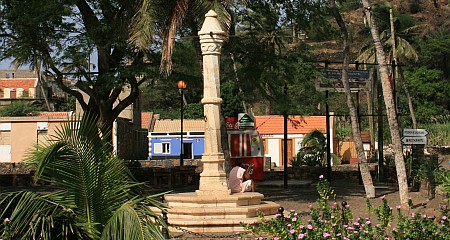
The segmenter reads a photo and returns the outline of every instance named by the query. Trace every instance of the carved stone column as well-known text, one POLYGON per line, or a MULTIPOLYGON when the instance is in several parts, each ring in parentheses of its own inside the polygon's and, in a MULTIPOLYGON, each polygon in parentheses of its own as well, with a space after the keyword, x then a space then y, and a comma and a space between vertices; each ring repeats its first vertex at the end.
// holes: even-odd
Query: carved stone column
POLYGON ((205 146, 204 153, 202 157, 203 171, 200 175, 200 182, 199 189, 196 194, 203 195, 207 195, 230 194, 227 184, 226 174, 224 170, 224 155, 222 149, 221 142, 220 111, 222 99, 220 97, 220 80, 219 76, 221 47, 226 37, 226 33, 222 30, 217 18, 217 14, 211 10, 204 16, 206 17, 202 27, 198 34, 199 35, 203 59, 203 61, 204 96, 201 103, 204 105, 205 123, 205 146))

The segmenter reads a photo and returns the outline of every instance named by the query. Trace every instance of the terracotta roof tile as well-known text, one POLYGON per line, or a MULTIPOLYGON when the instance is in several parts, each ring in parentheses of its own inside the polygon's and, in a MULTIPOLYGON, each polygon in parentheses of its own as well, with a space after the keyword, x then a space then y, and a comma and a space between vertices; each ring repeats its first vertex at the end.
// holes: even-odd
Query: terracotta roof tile
POLYGON ((70 112, 40 112, 39 115, 41 117, 51 117, 49 118, 54 117, 59 118, 64 117, 68 117, 70 116, 70 112))
POLYGON ((27 89, 32 88, 36 87, 37 83, 37 79, 36 78, 32 78, 26 79, 28 78, 24 78, 22 79, 0 79, 0 89, 2 90, 5 88, 22 88, 25 90, 29 90, 27 89))
POLYGON ((153 112, 142 112, 141 115, 141 127, 145 129, 148 129, 150 127, 151 119, 152 119, 154 115, 153 112))
MULTIPOLYGON (((180 120, 162 119, 158 120, 156 120, 154 130, 153 132, 165 133, 168 132, 180 132, 180 120)), ((194 131, 204 131, 204 129, 205 123, 203 119, 187 119, 183 120, 183 132, 194 131)))
MULTIPOLYGON (((319 130, 326 133, 326 116, 288 116, 288 134, 306 134, 311 132, 314 130, 319 130)), ((255 116, 255 126, 260 134, 284 134, 284 117, 277 115, 270 115, 268 116, 255 116)))

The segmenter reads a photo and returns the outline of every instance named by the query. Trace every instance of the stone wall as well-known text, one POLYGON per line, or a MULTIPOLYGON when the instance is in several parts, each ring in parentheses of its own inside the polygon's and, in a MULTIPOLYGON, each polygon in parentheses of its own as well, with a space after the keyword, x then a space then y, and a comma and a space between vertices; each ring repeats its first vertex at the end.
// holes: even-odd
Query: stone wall
MULTIPOLYGON (((299 180, 310 180, 315 182, 318 181, 320 175, 326 176, 327 172, 327 167, 318 167, 303 166, 299 167, 288 167, 288 179, 299 180)), ((358 164, 344 164, 342 165, 333 166, 331 176, 332 180, 341 179, 347 179, 352 182, 359 182, 359 178, 360 174, 358 170, 358 164)), ((274 169, 273 170, 265 172, 265 180, 280 180, 284 179, 284 175, 283 171, 274 169)), ((376 164, 370 164, 369 167, 373 178, 376 176, 377 166, 376 164)))

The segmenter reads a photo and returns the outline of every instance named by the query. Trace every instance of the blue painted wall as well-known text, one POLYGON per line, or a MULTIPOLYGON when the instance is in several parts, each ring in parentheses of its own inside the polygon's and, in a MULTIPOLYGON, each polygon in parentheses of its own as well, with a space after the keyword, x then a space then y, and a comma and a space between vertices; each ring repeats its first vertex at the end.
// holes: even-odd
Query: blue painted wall
MULTIPOLYGON (((180 143, 181 137, 179 133, 149 133, 148 137, 149 145, 149 153, 148 160, 165 159, 179 159, 181 151, 181 147, 180 143), (160 151, 163 144, 168 144, 168 152, 164 153, 160 151)), ((204 137, 203 132, 188 132, 183 135, 183 142, 185 147, 184 152, 186 153, 190 151, 186 147, 190 145, 191 149, 191 158, 187 157, 186 159, 200 159, 204 152, 204 137)))

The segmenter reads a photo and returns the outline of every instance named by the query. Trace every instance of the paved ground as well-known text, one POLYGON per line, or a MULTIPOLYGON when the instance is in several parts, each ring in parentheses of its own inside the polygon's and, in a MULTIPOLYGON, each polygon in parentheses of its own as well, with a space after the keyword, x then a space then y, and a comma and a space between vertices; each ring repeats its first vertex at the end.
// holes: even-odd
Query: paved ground
MULTIPOLYGON (((256 191, 261 193, 265 196, 264 200, 273 201, 281 205, 286 211, 294 210, 300 214, 308 215, 310 206, 314 206, 318 196, 316 190, 316 184, 309 181, 288 180, 288 188, 284 188, 284 183, 281 179, 280 181, 268 181, 256 184, 256 191)), ((335 190, 336 196, 336 201, 340 204, 345 200, 350 206, 354 217, 373 217, 366 211, 366 201, 364 187, 356 183, 346 180, 332 181, 332 185, 335 190)), ((426 192, 410 192, 410 197, 415 205, 411 211, 418 211, 427 212, 427 214, 439 214, 437 210, 442 202, 442 196, 438 195, 434 200, 429 200, 426 192)), ((376 191, 377 197, 371 200, 374 206, 378 206, 381 202, 381 196, 385 196, 388 201, 390 206, 394 208, 399 204, 399 196, 397 187, 393 185, 380 184, 376 184, 376 191)), ((176 239, 236 239, 236 237, 220 238, 224 234, 215 234, 197 235, 185 233, 176 235, 176 239)), ((195 191, 195 186, 176 188, 175 192, 195 191)))
MULTIPOLYGON (((308 215, 310 207, 315 205, 318 195, 316 191, 316 184, 309 181, 288 180, 288 186, 284 189, 284 182, 281 180, 277 181, 267 181, 256 184, 256 191, 264 194, 266 201, 273 201, 281 205, 286 211, 294 210, 301 214, 308 215)), ((366 208, 366 200, 363 186, 348 180, 337 180, 332 182, 332 185, 335 189, 338 204, 345 200, 350 206, 354 217, 369 217, 366 208)), ((434 200, 429 200, 425 192, 409 192, 414 205, 413 211, 418 211, 427 212, 427 214, 439 214, 437 210, 442 202, 443 196, 439 195, 434 200)), ((377 198, 370 201, 377 207, 381 202, 380 196, 385 196, 389 203, 394 209, 399 203, 399 196, 397 187, 393 185, 380 184, 376 184, 377 198)), ((176 239, 236 239, 236 237, 223 238, 223 234, 217 234, 197 235, 184 233, 176 235, 176 239)), ((199 188, 196 186, 185 186, 171 189, 151 189, 149 193, 158 193, 170 190, 174 193, 187 192, 193 192, 199 188)), ((34 190, 41 192, 49 192, 55 190, 50 186, 44 186, 34 190)), ((22 190, 18 187, 1 187, 0 192, 22 190)))

